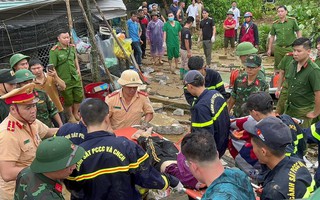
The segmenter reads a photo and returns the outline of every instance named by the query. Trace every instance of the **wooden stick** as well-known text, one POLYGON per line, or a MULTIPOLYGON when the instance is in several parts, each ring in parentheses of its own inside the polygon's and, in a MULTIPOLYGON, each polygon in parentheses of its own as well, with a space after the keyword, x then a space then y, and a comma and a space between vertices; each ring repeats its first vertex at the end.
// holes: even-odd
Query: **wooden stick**
POLYGON ((104 61, 104 57, 101 52, 97 47, 98 47, 97 43, 94 37, 95 37, 94 32, 90 24, 86 13, 82 3, 81 0, 78 0, 79 5, 81 9, 87 26, 89 31, 90 37, 94 38, 92 40, 93 44, 92 44, 94 49, 95 47, 98 51, 98 55, 103 65, 108 77, 110 80, 110 85, 111 83, 114 89, 115 87, 112 76, 111 75, 104 61))
POLYGON ((67 13, 68 23, 69 30, 71 38, 70 36, 70 42, 72 43, 74 42, 73 39, 72 35, 73 23, 71 11, 70 4, 70 0, 65 0, 66 4, 67 13))

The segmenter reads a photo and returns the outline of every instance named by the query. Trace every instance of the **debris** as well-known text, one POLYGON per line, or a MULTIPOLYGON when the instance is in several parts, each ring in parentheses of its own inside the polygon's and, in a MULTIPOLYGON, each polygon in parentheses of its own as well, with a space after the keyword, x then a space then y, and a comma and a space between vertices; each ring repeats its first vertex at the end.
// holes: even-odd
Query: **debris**
POLYGON ((163 107, 164 107, 162 103, 151 103, 151 104, 153 108, 156 113, 162 113, 163 111, 163 107))
POLYGON ((186 131, 183 125, 182 125, 175 119, 166 115, 158 113, 154 113, 153 119, 149 122, 149 125, 153 127, 153 131, 154 131, 160 134, 182 134, 186 131))
POLYGON ((179 116, 183 116, 184 114, 184 110, 179 108, 173 111, 173 115, 179 116))

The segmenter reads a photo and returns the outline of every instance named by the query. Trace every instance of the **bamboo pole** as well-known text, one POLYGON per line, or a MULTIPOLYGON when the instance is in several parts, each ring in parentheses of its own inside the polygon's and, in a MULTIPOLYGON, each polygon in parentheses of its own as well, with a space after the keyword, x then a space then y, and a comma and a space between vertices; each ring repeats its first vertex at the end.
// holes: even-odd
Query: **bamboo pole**
POLYGON ((68 23, 69 30, 71 38, 70 36, 70 40, 72 44, 74 42, 73 39, 72 35, 73 23, 71 12, 70 4, 70 0, 65 0, 66 4, 67 13, 68 23))
MULTIPOLYGON (((86 13, 83 5, 81 0, 78 0, 79 5, 83 14, 87 27, 89 31, 90 37, 92 37, 93 38, 92 42, 93 48, 99 49, 98 48, 98 46, 96 40, 94 39, 94 31, 92 27, 91 26, 86 13)), ((114 89, 115 87, 112 76, 111 75, 104 61, 104 58, 101 52, 101 51, 98 50, 98 55, 103 65, 108 77, 110 81, 110 85, 111 83, 114 89)))

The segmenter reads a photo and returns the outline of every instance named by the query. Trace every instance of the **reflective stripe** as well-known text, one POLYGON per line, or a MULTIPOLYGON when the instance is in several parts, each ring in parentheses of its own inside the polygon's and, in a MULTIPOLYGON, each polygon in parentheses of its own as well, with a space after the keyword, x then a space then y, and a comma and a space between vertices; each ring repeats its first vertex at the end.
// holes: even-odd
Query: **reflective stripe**
POLYGON ((299 135, 298 133, 296 137, 298 138, 294 141, 294 152, 293 152, 295 155, 298 150, 298 145, 300 140, 303 139, 303 133, 300 133, 299 135))
POLYGON ((213 124, 217 119, 220 115, 223 110, 227 105, 225 101, 218 111, 211 120, 206 122, 200 123, 192 123, 192 127, 200 128, 209 126, 213 124))
POLYGON ((122 166, 109 168, 100 169, 100 170, 90 173, 86 174, 84 174, 74 177, 70 177, 70 175, 67 179, 69 180, 76 181, 81 181, 94 178, 101 175, 114 173, 130 171, 128 170, 133 169, 140 167, 138 166, 143 162, 149 157, 147 153, 145 153, 145 155, 138 159, 136 163, 130 163, 130 164, 126 166, 122 166))
POLYGON ((165 183, 165 185, 162 190, 164 190, 168 188, 169 186, 168 178, 164 175, 161 175, 161 176, 163 179, 165 183))
POLYGON ((315 181, 313 179, 310 186, 306 188, 306 192, 302 198, 305 199, 303 198, 308 198, 310 195, 314 190, 315 185, 315 181))
POLYGON ((320 141, 320 137, 319 133, 317 133, 315 124, 311 125, 311 132, 313 137, 319 141, 320 141))
POLYGON ((222 82, 219 83, 214 86, 211 86, 206 89, 211 90, 215 90, 215 89, 220 87, 225 84, 222 82))

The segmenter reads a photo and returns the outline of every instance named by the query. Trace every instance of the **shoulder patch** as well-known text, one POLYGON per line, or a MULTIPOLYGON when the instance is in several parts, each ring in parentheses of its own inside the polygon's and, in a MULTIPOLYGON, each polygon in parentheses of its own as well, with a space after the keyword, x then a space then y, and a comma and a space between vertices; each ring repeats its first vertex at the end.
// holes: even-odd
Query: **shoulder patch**
POLYGON ((293 52, 290 52, 285 55, 289 56, 293 56, 293 52))
POLYGON ((112 93, 108 95, 109 98, 114 96, 120 93, 118 92, 120 91, 114 91, 116 92, 112 92, 112 93))
POLYGON ((148 93, 147 92, 139 91, 138 90, 138 94, 140 94, 144 96, 148 96, 148 93))
POLYGON ((50 49, 54 51, 55 50, 58 48, 58 45, 55 45, 50 49))
POLYGON ((13 121, 9 120, 8 123, 7 127, 7 131, 9 131, 14 132, 15 128, 15 121, 13 121))
POLYGON ((296 18, 294 17, 286 17, 289 19, 296 20, 296 18))
POLYGON ((273 21, 273 23, 278 23, 279 21, 280 20, 277 20, 273 21))

